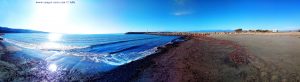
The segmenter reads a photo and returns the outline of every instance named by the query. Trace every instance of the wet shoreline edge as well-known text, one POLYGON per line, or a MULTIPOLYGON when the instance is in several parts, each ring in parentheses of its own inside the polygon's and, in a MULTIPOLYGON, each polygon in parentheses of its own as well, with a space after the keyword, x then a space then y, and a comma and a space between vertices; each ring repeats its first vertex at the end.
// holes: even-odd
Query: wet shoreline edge
MULTIPOLYGON (((162 46, 157 47, 157 51, 156 52, 138 60, 133 61, 129 63, 122 65, 110 71, 97 74, 92 76, 93 77, 86 78, 88 82, 89 81, 93 81, 110 82, 128 82, 136 80, 139 76, 142 71, 155 63, 152 59, 156 58, 166 52, 172 48, 178 47, 179 45, 180 44, 187 41, 191 39, 190 37, 184 36, 179 36, 179 38, 172 40, 171 43, 168 43, 162 46)), ((169 35, 159 35, 162 36, 171 36, 169 35)))

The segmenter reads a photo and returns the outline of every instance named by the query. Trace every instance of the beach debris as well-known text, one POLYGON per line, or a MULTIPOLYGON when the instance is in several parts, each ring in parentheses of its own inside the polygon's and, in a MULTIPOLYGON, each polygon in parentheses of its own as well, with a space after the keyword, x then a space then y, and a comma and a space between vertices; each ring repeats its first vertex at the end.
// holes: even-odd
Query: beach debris
POLYGON ((237 64, 246 64, 247 62, 247 56, 243 55, 243 51, 244 53, 243 48, 242 50, 240 46, 234 46, 235 49, 229 56, 230 59, 237 64))

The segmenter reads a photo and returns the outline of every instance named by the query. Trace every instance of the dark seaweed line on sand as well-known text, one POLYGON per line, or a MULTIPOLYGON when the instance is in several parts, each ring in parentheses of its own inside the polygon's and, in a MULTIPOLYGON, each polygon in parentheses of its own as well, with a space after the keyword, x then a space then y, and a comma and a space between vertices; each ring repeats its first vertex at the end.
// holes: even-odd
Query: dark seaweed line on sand
POLYGON ((157 47, 158 50, 154 53, 150 55, 149 55, 144 58, 134 61, 131 62, 124 65, 118 67, 110 71, 104 73, 100 73, 92 76, 88 78, 87 77, 87 81, 93 81, 110 82, 129 82, 135 80, 143 70, 151 65, 155 64, 153 63, 155 62, 151 61, 152 59, 157 57, 161 55, 161 54, 166 52, 171 48, 177 47, 179 44, 189 39, 186 37, 181 37, 177 39, 171 41, 172 43, 164 45, 164 46, 157 47))

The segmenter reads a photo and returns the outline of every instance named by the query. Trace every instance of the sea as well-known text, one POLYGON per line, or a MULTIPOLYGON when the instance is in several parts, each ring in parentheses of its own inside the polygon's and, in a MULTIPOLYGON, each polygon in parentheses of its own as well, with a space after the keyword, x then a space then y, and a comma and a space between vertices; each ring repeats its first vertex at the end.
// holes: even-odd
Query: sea
POLYGON ((179 39, 179 36, 161 36, 157 35, 135 34, 70 34, 48 33, 8 33, 3 36, 4 40, 3 42, 7 48, 11 51, 10 55, 21 58, 23 60, 18 63, 25 63, 32 62, 31 60, 32 58, 40 60, 46 62, 45 65, 46 69, 50 71, 73 70, 79 71, 85 73, 92 73, 103 72, 111 70, 121 65, 123 65, 133 61, 141 59, 156 52, 158 47, 163 46, 172 42, 179 39))

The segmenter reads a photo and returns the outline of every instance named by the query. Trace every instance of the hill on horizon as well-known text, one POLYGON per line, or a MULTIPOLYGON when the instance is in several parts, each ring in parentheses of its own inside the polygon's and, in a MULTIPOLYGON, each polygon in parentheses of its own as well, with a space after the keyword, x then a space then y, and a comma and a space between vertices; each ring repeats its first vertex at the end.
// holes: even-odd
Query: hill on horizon
POLYGON ((46 32, 33 30, 23 29, 16 29, 5 27, 1 27, 0 25, 0 33, 48 33, 46 32))

